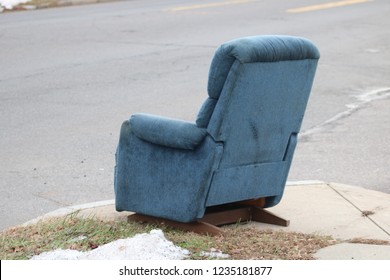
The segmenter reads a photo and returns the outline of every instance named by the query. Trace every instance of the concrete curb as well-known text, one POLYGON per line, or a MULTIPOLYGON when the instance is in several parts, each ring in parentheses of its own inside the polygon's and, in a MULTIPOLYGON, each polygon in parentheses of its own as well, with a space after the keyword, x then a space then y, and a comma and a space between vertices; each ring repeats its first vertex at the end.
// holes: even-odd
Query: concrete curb
POLYGON ((84 204, 77 205, 60 208, 38 217, 21 224, 21 226, 28 226, 34 224, 38 222, 52 218, 60 217, 73 214, 73 213, 78 212, 84 210, 95 209, 101 207, 112 205, 115 203, 115 200, 104 200, 106 201, 101 201, 84 204))

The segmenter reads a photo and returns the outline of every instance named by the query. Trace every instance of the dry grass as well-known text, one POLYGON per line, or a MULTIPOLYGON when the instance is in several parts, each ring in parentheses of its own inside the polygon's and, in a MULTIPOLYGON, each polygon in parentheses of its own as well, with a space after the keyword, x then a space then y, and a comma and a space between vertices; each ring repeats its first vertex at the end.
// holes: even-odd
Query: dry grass
MULTIPOLYGON (((86 219, 72 215, 64 218, 59 218, 29 226, 13 228, 0 233, 0 259, 28 259, 43 252, 58 249, 73 249, 83 251, 94 249, 102 245, 118 239, 131 237, 138 233, 149 232, 154 226, 145 224, 121 222, 105 222, 90 218, 86 219)), ((217 250, 230 255, 230 259, 263 259, 306 260, 313 259, 313 254, 321 248, 334 244, 336 241, 330 237, 270 230, 262 231, 253 228, 236 226, 223 227, 223 235, 214 237, 210 236, 204 236, 193 233, 179 231, 169 228, 162 228, 167 238, 177 245, 187 249, 191 252, 191 259, 206 259, 200 253, 204 251, 217 250)))
POLYGON ((227 227, 223 228, 223 235, 214 237, 198 236, 196 238, 194 233, 177 236, 171 236, 170 231, 166 234, 168 238, 177 244, 190 250, 193 254, 193 259, 200 259, 205 258, 200 256, 201 251, 217 250, 230 255, 230 259, 237 259, 244 260, 255 259, 278 260, 309 260, 314 259, 313 254, 322 248, 335 244, 336 240, 328 236, 311 235, 307 234, 291 232, 268 230, 259 230, 254 228, 234 226, 235 227, 227 227))
POLYGON ((43 252, 58 249, 71 249, 83 251, 94 249, 101 245, 105 244, 117 239, 131 237, 138 233, 145 232, 151 229, 133 224, 129 224, 124 222, 114 222, 110 223, 101 221, 94 219, 83 219, 79 218, 75 215, 71 215, 64 218, 58 218, 24 227, 16 227, 5 231, 0 234, 0 259, 28 259, 43 252))

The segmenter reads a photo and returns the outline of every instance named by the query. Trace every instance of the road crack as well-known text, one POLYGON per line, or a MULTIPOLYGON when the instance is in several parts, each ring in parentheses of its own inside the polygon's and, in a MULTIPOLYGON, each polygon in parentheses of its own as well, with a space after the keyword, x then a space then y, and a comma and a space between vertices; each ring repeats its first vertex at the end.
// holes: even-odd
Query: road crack
POLYGON ((346 105, 347 110, 341 112, 319 124, 312 127, 300 133, 299 138, 305 138, 311 135, 319 132, 341 120, 351 116, 354 113, 363 108, 368 104, 374 101, 383 99, 390 98, 390 87, 385 88, 381 88, 369 91, 359 95, 355 97, 358 101, 346 105))

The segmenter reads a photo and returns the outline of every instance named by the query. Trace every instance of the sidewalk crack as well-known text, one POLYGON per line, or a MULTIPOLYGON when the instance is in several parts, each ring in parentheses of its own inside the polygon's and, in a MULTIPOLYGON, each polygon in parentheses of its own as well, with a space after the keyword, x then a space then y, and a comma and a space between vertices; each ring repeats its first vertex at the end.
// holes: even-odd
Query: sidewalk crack
POLYGON ((390 233, 376 222, 370 217, 371 215, 371 213, 368 214, 369 211, 363 210, 358 207, 347 198, 341 193, 330 185, 331 184, 325 184, 334 191, 349 203, 361 213, 363 217, 367 218, 368 219, 380 229, 388 235, 390 236, 390 233))

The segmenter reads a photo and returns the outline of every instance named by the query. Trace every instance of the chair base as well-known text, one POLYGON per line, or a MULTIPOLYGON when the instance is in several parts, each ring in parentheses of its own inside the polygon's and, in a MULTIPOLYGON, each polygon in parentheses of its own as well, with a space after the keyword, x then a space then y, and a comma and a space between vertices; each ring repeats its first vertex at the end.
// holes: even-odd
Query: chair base
POLYGON ((133 221, 158 224, 162 224, 185 231, 191 231, 200 234, 209 235, 213 236, 222 234, 222 230, 218 226, 243 222, 252 221, 277 225, 286 227, 289 226, 290 221, 280 217, 266 210, 257 206, 236 203, 227 205, 217 206, 207 208, 204 217, 194 222, 186 223, 144 215, 136 213, 128 216, 128 222, 133 221))

